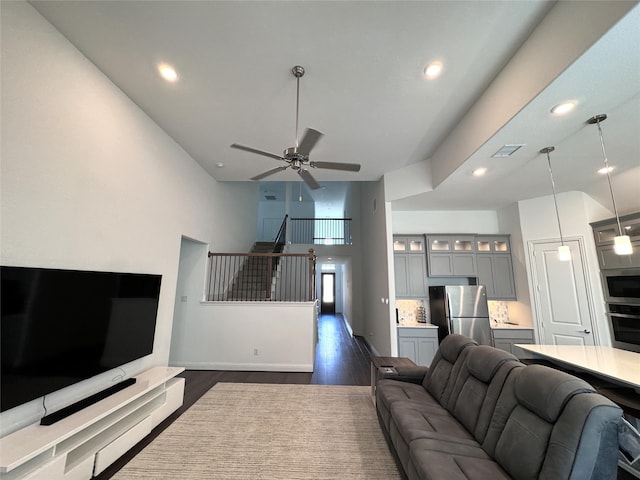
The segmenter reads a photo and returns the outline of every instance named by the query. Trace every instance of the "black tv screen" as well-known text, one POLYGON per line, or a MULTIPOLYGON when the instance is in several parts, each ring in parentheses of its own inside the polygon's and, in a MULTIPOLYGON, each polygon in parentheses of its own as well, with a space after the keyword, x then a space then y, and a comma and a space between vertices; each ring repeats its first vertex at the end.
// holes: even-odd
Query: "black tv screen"
POLYGON ((7 410, 152 353, 161 281, 161 275, 67 270, 2 266, 0 270, 1 293, 0 299, 1 319, 0 325, 1 359, 0 411, 7 410))

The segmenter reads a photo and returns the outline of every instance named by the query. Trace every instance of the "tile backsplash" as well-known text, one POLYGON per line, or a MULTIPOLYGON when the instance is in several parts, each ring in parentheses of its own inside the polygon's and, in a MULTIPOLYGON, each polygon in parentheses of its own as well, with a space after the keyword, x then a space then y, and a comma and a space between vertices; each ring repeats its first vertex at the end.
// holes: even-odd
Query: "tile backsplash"
POLYGON ((509 315, 508 302, 502 301, 487 301, 488 305, 489 315, 491 322, 495 324, 498 323, 504 323, 509 321, 509 315))
POLYGON ((408 323, 412 323, 417 321, 419 317, 419 308, 423 308, 426 315, 426 322, 429 323, 429 313, 426 300, 411 300, 403 299, 401 300, 396 300, 396 307, 398 310, 398 319, 400 323, 406 322, 408 323))

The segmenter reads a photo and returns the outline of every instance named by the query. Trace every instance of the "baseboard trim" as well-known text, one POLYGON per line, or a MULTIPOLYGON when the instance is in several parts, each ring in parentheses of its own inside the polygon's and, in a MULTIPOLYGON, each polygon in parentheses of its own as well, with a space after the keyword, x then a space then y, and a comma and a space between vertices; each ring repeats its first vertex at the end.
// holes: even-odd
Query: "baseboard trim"
POLYGON ((294 372, 313 373, 313 364, 277 364, 255 363, 237 363, 215 362, 176 362, 181 366, 187 369, 196 370, 213 370, 236 371, 288 372, 294 372))

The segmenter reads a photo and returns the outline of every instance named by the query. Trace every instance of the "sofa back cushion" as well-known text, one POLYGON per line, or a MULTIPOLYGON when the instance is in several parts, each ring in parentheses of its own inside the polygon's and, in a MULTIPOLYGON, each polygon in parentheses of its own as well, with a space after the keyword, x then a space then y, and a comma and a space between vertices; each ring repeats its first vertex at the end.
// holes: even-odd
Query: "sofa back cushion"
POLYGON ((622 412, 608 400, 597 394, 589 384, 568 374, 541 365, 531 365, 523 368, 514 369, 508 377, 495 409, 488 431, 482 446, 485 451, 494 458, 510 476, 517 480, 532 479, 577 478, 591 478, 595 469, 610 468, 610 463, 616 464, 617 446, 612 452, 610 439, 617 435, 617 420, 622 412), (590 456, 594 457, 584 465, 580 465, 590 456))
POLYGON ((446 407, 467 430, 472 433, 475 439, 480 443, 484 440, 498 399, 508 375, 512 369, 524 367, 515 356, 505 351, 482 345, 470 350, 460 372, 455 380, 448 403, 446 407))
POLYGON ((449 334, 442 341, 427 373, 424 378, 422 385, 442 406, 446 406, 449 397, 456 377, 461 368, 466 356, 465 350, 471 346, 478 346, 475 341, 467 337, 456 334, 449 334))

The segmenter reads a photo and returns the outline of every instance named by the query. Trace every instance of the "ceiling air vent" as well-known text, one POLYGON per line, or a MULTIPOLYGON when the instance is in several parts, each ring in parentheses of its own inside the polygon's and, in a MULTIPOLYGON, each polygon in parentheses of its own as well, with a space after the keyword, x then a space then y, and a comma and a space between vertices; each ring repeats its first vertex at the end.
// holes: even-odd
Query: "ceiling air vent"
POLYGON ((491 156, 494 158, 502 158, 509 157, 519 149, 525 145, 523 144, 507 144, 502 147, 495 153, 491 156))

